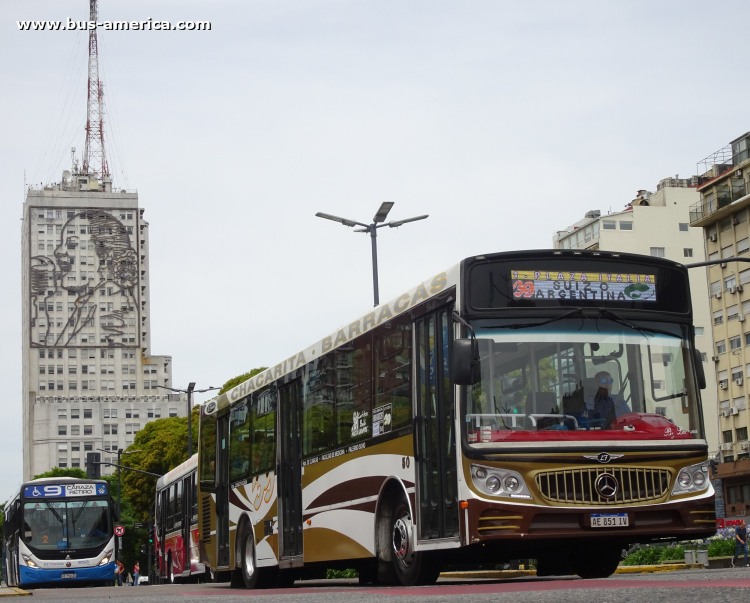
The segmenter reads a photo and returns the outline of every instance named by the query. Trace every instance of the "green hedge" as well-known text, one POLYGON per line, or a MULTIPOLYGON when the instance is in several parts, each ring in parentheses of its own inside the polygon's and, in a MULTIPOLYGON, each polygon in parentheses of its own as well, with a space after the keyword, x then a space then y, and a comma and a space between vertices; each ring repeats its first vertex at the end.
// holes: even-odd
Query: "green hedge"
POLYGON ((630 554, 623 562, 623 565, 657 565, 665 561, 684 561, 685 550, 704 550, 707 548, 709 557, 733 556, 735 552, 735 544, 733 540, 711 540, 707 547, 703 544, 677 544, 673 546, 647 546, 639 549, 630 554))

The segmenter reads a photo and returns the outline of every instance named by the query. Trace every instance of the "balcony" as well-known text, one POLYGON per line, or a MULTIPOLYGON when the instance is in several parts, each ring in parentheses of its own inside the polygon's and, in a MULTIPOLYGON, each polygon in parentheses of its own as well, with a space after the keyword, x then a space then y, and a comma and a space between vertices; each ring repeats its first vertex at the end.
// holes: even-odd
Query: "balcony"
POLYGON ((689 218, 691 226, 695 226, 705 218, 747 197, 750 193, 750 183, 746 183, 744 180, 739 183, 735 183, 730 190, 729 185, 722 186, 715 192, 704 194, 702 200, 690 207, 689 218))
POLYGON ((717 472, 714 477, 721 479, 750 476, 750 459, 741 459, 743 460, 721 463, 716 466, 717 472))

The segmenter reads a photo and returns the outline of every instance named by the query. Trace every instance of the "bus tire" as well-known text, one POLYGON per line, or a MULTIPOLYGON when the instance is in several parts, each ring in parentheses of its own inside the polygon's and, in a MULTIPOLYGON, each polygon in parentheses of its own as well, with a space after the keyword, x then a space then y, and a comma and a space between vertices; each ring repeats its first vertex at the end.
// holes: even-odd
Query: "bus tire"
POLYGON ((581 550, 577 550, 575 555, 572 558, 573 569, 578 576, 585 579, 605 578, 611 576, 616 570, 621 560, 621 547, 609 548, 604 548, 592 547, 591 549, 581 550))
POLYGON ((254 533, 252 529, 246 527, 243 531, 241 549, 240 567, 239 570, 244 587, 248 589, 254 589, 258 587, 259 574, 259 570, 255 556, 254 539, 254 533))
POLYGON ((171 553, 167 557, 167 579, 169 584, 175 584, 175 580, 174 569, 173 567, 171 553))
POLYGON ((432 584, 437 580, 440 572, 440 566, 424 552, 416 552, 412 550, 413 543, 408 535, 413 532, 412 528, 413 524, 409 507, 405 498, 401 497, 395 505, 391 521, 391 542, 394 568, 398 581, 405 586, 432 584))

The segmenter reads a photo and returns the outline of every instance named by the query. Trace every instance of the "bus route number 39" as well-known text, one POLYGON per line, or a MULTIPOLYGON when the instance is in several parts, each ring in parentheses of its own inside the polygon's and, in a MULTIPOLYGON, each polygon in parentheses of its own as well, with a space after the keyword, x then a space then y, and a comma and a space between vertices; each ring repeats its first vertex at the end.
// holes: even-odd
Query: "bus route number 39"
POLYGON ((516 280, 513 284, 513 294, 514 298, 528 298, 533 297, 535 289, 534 281, 528 281, 516 280))

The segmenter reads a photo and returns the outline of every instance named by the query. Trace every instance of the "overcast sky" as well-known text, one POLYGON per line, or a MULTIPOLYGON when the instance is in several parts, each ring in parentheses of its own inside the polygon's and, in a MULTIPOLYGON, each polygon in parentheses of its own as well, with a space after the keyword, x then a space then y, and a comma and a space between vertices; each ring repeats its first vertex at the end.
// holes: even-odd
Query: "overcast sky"
MULTIPOLYGON (((550 247, 552 233, 580 219, 588 209, 621 210, 640 188, 654 190, 661 177, 693 175, 697 162, 749 129, 745 114, 749 78, 740 67, 750 14, 747 2, 684 2, 319 1, 100 0, 100 20, 209 20, 211 32, 100 32, 109 154, 117 188, 136 188, 150 228, 152 353, 173 355, 174 385, 213 386, 256 366, 274 364, 365 312, 372 303, 370 246, 366 236, 313 216, 318 210, 368 222, 382 201, 394 201, 393 220, 428 213, 429 220, 379 232, 381 299, 389 299, 465 257, 486 252, 550 247)), ((0 375, 4 393, 0 440, 0 502, 21 480, 21 225, 24 182, 58 181, 63 169, 70 169, 69 146, 83 150, 87 35, 79 32, 20 32, 17 20, 87 20, 88 0, 34 0, 0 3, 0 176, 8 235, 0 241, 4 277, 0 295, 0 375)))

